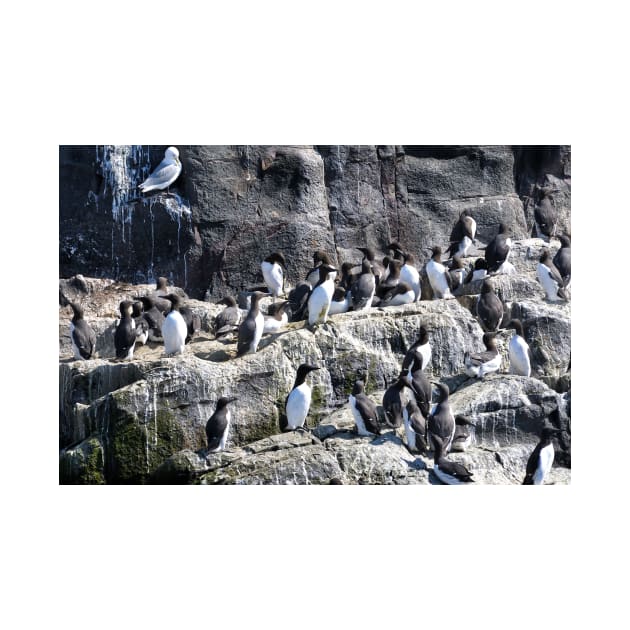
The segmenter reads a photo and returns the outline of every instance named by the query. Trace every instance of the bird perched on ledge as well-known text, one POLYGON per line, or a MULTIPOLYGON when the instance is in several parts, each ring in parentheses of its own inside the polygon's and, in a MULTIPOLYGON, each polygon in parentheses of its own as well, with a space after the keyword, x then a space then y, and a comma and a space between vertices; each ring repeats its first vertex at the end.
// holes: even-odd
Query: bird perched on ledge
POLYGON ((141 192, 145 193, 155 190, 162 190, 167 189, 167 194, 170 187, 180 175, 182 169, 182 165, 179 159, 179 150, 175 147, 168 147, 165 152, 165 157, 147 179, 138 186, 141 192))

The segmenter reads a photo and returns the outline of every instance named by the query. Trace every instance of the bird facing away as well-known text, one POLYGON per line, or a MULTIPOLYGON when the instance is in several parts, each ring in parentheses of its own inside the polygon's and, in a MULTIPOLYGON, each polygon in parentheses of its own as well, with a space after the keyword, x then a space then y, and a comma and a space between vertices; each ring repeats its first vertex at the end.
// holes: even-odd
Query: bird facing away
POLYGON ((261 262, 261 269, 265 283, 274 299, 280 296, 284 291, 284 275, 283 268, 286 269, 286 262, 283 254, 276 252, 270 255, 261 262))
POLYGON ((307 428, 306 421, 310 406, 311 400, 311 387, 304 381, 309 373, 321 368, 307 364, 301 364, 298 368, 296 377, 293 388, 287 397, 285 403, 286 419, 281 417, 281 431, 293 431, 302 428, 307 428))
POLYGON ((149 325, 147 320, 143 316, 143 303, 139 300, 133 301, 132 312, 132 316, 134 320, 136 328, 136 343, 143 345, 147 342, 149 335, 149 325))
POLYGON ((239 399, 235 397, 221 397, 217 402, 215 411, 206 424, 207 450, 210 453, 215 453, 224 450, 228 438, 231 421, 231 412, 227 405, 239 399))
POLYGON ((450 284, 451 280, 447 269, 441 262, 442 249, 438 246, 435 246, 430 249, 432 255, 425 268, 433 294, 435 299, 452 298, 450 284))
POLYGON ((506 328, 513 328, 515 332, 509 343, 508 350, 510 365, 510 370, 512 374, 530 377, 531 373, 532 354, 529 346, 525 339, 523 325, 520 319, 513 319, 507 324, 506 328))
POLYGON ((139 185, 140 191, 144 193, 154 190, 161 190, 168 189, 180 175, 182 169, 182 165, 179 159, 179 150, 175 147, 168 147, 165 152, 165 157, 147 179, 139 185))
POLYGON ((479 297, 476 304, 476 313, 479 321, 484 331, 493 332, 498 329, 503 317, 504 309, 502 301, 496 294, 490 280, 484 279, 479 297))
POLYGON ((483 379, 485 375, 497 371, 500 367, 502 358, 496 346, 495 337, 496 333, 486 332, 483 336, 483 340, 486 350, 477 354, 466 353, 464 359, 466 370, 466 374, 470 377, 483 379))
POLYGON ((485 259, 488 264, 488 271, 491 273, 498 270, 502 263, 508 259, 511 250, 512 242, 509 233, 509 227, 502 222, 499 226, 499 232, 488 244, 485 249, 485 259))
POLYGON ((560 273, 553 263, 549 250, 545 248, 542 252, 537 269, 537 276, 545 292, 547 300, 552 301, 558 301, 559 299, 567 301, 568 298, 564 290, 564 284, 560 273))
POLYGON ((333 295, 335 289, 333 272, 336 273, 336 268, 325 264, 320 265, 320 278, 319 282, 313 289, 308 300, 308 323, 311 328, 318 324, 322 324, 326 322, 333 295))
POLYGON ((264 292, 256 291, 251 294, 250 308, 245 320, 241 323, 239 327, 237 347, 237 356, 256 352, 262 336, 264 328, 264 317, 259 307, 259 302, 262 297, 266 295, 264 292))
POLYGON ((241 312, 237 305, 235 298, 231 296, 227 296, 218 302, 220 304, 224 304, 225 308, 215 317, 214 326, 215 337, 218 338, 237 330, 241 319, 241 312))
MULTIPOLYGON (((142 302, 143 308, 142 316, 147 322, 149 327, 148 340, 156 342, 163 342, 162 327, 164 320, 164 316, 161 310, 156 306, 156 297, 150 296, 142 296, 138 298, 142 302)), ((164 299, 164 301, 168 302, 170 311, 170 301, 164 299)))
POLYGON ((164 297, 171 302, 171 308, 162 325, 162 335, 164 342, 164 352, 166 356, 171 356, 183 353, 188 333, 188 328, 185 320, 180 311, 180 299, 178 295, 174 294, 170 294, 164 297))
POLYGON ((82 307, 76 303, 70 302, 70 305, 73 311, 73 317, 69 325, 73 352, 76 359, 87 360, 91 358, 94 352, 96 345, 96 336, 94 331, 84 319, 84 312, 82 307))
POLYGON ((540 440, 530 455, 526 465, 526 474, 524 479, 522 485, 543 485, 546 477, 550 472, 553 462, 554 456, 553 437, 559 434, 560 430, 550 427, 543 427, 540 440))
POLYGON ((357 311, 370 308, 375 294, 376 283, 376 279, 372 269, 370 261, 365 257, 362 262, 361 272, 351 289, 352 300, 353 304, 353 310, 357 311))
POLYGON ((410 452, 415 452, 424 453, 427 448, 426 437, 427 426, 425 417, 414 400, 410 399, 403 410, 403 419, 407 443, 407 447, 410 452))
POLYGON ((349 403, 355 422, 358 435, 371 437, 382 434, 378 415, 377 406, 371 398, 364 393, 364 382, 358 379, 354 384, 352 392, 349 396, 349 403))
POLYGON ((306 282, 313 287, 319 282, 319 268, 323 263, 333 267, 333 262, 328 254, 322 250, 316 250, 313 255, 313 261, 314 267, 307 272, 306 278, 306 282))
POLYGON ((312 290, 312 286, 305 281, 299 281, 296 285, 289 293, 288 297, 291 322, 301 321, 306 318, 306 312, 308 304, 308 299, 312 290))
POLYGON ((114 341, 117 359, 126 360, 132 359, 136 341, 135 322, 132 317, 133 303, 128 300, 123 300, 119 306, 121 318, 115 331, 114 337, 114 341))
POLYGON ((434 411, 428 418, 428 430, 429 440, 435 452, 438 445, 442 448, 442 452, 445 456, 450 451, 455 431, 455 419, 450 406, 449 397, 449 389, 447 385, 440 383, 434 383, 438 389, 439 399, 434 411))

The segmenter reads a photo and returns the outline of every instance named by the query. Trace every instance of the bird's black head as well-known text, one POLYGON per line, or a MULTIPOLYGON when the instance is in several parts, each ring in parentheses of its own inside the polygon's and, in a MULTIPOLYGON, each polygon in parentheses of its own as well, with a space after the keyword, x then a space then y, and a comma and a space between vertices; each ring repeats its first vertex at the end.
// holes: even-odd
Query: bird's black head
POLYGON ((313 262, 315 267, 322 263, 331 264, 331 260, 329 256, 325 251, 321 250, 316 250, 313 255, 313 262))
POLYGON ((474 270, 488 269, 488 264, 485 258, 479 258, 475 261, 474 266, 474 270))
POLYGON ((172 305, 172 310, 177 310, 180 308, 181 304, 181 300, 179 296, 175 294, 171 293, 169 294, 164 296, 164 299, 166 299, 170 301, 172 305))
POLYGON ((265 261, 272 263, 277 263, 279 264, 286 269, 286 262, 285 258, 283 254, 279 252, 274 252, 265 259, 265 261))
POLYGON ((218 304, 223 304, 227 306, 228 307, 232 307, 237 305, 237 303, 234 297, 230 296, 227 296, 218 302, 218 304))
POLYGON ((541 439, 545 440, 549 440, 560 435, 561 431, 554 427, 548 426, 544 426, 541 432, 541 439))
POLYGON ((571 245, 571 239, 569 234, 561 234, 556 237, 560 242, 562 247, 570 247, 571 245))
POLYGON ((375 256, 374 250, 370 248, 358 247, 356 248, 363 253, 365 258, 366 258, 371 261, 373 261, 375 256))
POLYGON ((149 310, 155 306, 155 300, 150 296, 141 296, 138 298, 142 303, 145 311, 149 310))
POLYGON ((356 380, 353 387, 352 394, 353 396, 357 396, 359 394, 363 393, 365 385, 364 384, 363 380, 356 380))
POLYGON ((165 277, 159 277, 157 280, 156 286, 156 290, 166 290, 168 286, 168 279, 165 277))
POLYGON ((321 271, 319 273, 324 272, 326 276, 330 273, 338 271, 337 270, 337 269, 331 265, 324 263, 319 267, 321 271))
POLYGON ((433 246, 427 250, 430 251, 432 255, 432 259, 433 258, 439 259, 441 257, 442 253, 442 248, 439 246, 433 246))
POLYGON ((340 302, 344 300, 346 296, 346 289, 340 286, 337 286, 333 294, 333 301, 335 301, 340 302))
POLYGON ((305 375, 313 371, 321 369, 320 367, 314 366, 304 363, 305 364, 301 364, 298 368, 298 374, 302 374, 305 375))
POLYGON ((449 389, 447 385, 439 382, 431 381, 432 384, 438 389, 439 395, 439 402, 443 402, 447 400, 449 396, 449 389))
POLYGON ((80 319, 84 316, 84 312, 82 307, 80 305, 73 302, 69 302, 69 304, 73 310, 74 318, 79 319, 80 319))
POLYGON ((489 279, 484 279, 482 284, 481 291, 482 294, 495 292, 489 279))
POLYGON ((521 320, 516 318, 514 318, 510 320, 506 326, 506 328, 511 328, 515 330, 520 336, 523 336, 523 332, 524 328, 521 320))
POLYGON ((549 250, 547 248, 543 248, 541 252, 540 258, 540 262, 545 263, 547 263, 550 259, 551 258, 549 250))
POLYGON ((451 268, 452 270, 459 269, 463 269, 464 267, 463 262, 460 256, 457 255, 453 257, 453 260, 451 268))
POLYGON ((219 398, 217 402, 217 409, 220 409, 224 407, 230 403, 235 401, 238 400, 238 397, 233 397, 225 396, 220 398, 219 398))
POLYGON ((139 300, 137 300, 133 302, 132 311, 132 316, 134 317, 140 317, 143 311, 143 303, 139 300))
POLYGON ((458 415, 455 415, 455 421, 456 425, 461 426, 475 426, 475 424, 472 420, 465 416, 460 414, 456 414, 458 415))
POLYGON ((129 300, 124 300, 120 302, 119 309, 122 317, 131 316, 132 311, 133 307, 133 302, 129 300))
POLYGON ((508 225, 504 223, 500 223, 499 225, 499 229, 498 233, 504 235, 510 234, 509 233, 509 229, 508 225))
POLYGON ((418 341, 420 345, 423 345, 428 342, 428 329, 423 325, 421 325, 419 330, 419 334, 418 341))
POLYGON ((482 339, 485 346, 488 350, 496 349, 495 337, 497 333, 495 332, 485 332, 482 339))

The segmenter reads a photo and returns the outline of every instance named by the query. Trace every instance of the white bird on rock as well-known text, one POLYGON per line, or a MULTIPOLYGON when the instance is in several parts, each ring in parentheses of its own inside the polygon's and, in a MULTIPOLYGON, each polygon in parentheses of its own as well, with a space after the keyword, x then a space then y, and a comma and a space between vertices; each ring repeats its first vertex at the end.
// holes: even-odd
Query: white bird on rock
POLYGON ((179 150, 175 147, 168 147, 165 152, 165 157, 147 179, 139 185, 140 191, 144 193, 154 190, 161 190, 168 189, 180 175, 182 169, 182 165, 179 159, 179 150))

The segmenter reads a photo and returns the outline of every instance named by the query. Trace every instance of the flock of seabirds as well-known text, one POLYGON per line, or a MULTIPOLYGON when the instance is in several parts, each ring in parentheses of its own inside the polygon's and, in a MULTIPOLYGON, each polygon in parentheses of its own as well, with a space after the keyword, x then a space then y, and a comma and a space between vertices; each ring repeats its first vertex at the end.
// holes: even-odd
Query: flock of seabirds
MULTIPOLYGON (((356 248, 363 253, 360 272, 354 263, 344 262, 339 273, 326 252, 317 250, 313 255, 313 269, 286 294, 285 289, 286 260, 281 252, 273 252, 260 263, 265 286, 239 294, 239 303, 231 296, 218 302, 226 306, 214 320, 214 333, 217 339, 233 334, 237 339, 236 357, 257 352, 263 334, 280 332, 289 322, 305 321, 311 331, 335 314, 418 302, 421 295, 421 276, 413 255, 394 241, 381 261, 370 247, 356 248), (266 315, 260 310, 260 299, 271 295, 273 300, 266 315)), ((405 354, 398 379, 384 393, 382 403, 386 425, 395 431, 404 424, 407 448, 413 453, 433 453, 435 474, 443 483, 454 485, 475 481, 467 467, 448 458, 449 451, 464 450, 472 439, 466 427, 473 423, 464 416, 453 414, 449 404, 449 390, 446 384, 430 381, 424 372, 431 359, 431 346, 426 326, 420 326, 418 338, 405 354), (432 405, 432 384, 438 389, 438 402, 432 405)), ((433 247, 425 269, 434 299, 451 299, 456 287, 482 279, 481 291, 474 312, 484 331, 485 352, 465 354, 464 361, 468 377, 481 379, 500 368, 501 358, 494 339, 504 316, 504 307, 489 278, 495 275, 516 273, 508 259, 512 245, 508 229, 504 224, 469 271, 462 262, 475 246, 476 223, 469 210, 463 210, 451 234, 449 248, 433 247)), ((168 286, 167 278, 160 277, 152 294, 122 301, 113 339, 118 360, 132 360, 135 346, 150 341, 163 343, 165 356, 178 356, 200 328, 199 319, 168 286)), ((567 291, 570 285, 570 235, 558 235, 561 246, 553 258, 546 247, 539 258, 537 276, 549 301, 568 300, 567 291)), ((308 430, 306 421, 311 401, 311 389, 306 379, 318 367, 305 363, 298 367, 295 383, 287 397, 280 427, 282 431, 308 430)), ((376 437, 383 432, 376 403, 365 392, 365 382, 357 380, 348 399, 358 435, 376 437)), ((523 484, 542 485, 551 468, 554 457, 553 439, 560 431, 547 423, 527 462, 523 484)), ((221 397, 206 426, 207 452, 214 453, 225 450, 231 422, 230 404, 238 398, 221 397)), ((82 306, 70 302, 73 312, 69 331, 75 358, 86 360, 94 355, 96 335, 84 318, 82 306)), ((511 374, 531 376, 531 351, 524 337, 522 321, 512 318, 506 326, 515 330, 508 347, 511 374)), ((168 189, 182 171, 177 148, 168 147, 164 160, 140 187, 141 192, 168 189)))

